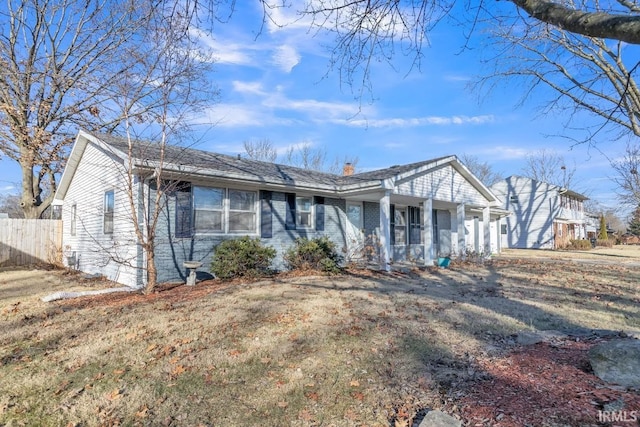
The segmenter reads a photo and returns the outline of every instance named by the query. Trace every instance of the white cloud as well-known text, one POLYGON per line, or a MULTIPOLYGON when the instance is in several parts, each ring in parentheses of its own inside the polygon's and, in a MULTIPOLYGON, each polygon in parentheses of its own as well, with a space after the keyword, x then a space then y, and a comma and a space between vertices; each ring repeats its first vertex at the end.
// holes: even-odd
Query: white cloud
POLYGON ((350 103, 319 101, 314 99, 304 99, 300 100, 290 99, 285 96, 279 91, 263 101, 263 105, 272 109, 289 110, 303 113, 309 116, 312 120, 321 122, 329 120, 345 120, 359 113, 359 108, 357 104, 350 103))
POLYGON ((471 80, 472 79, 468 76, 452 74, 446 74, 448 75, 444 75, 443 79, 446 81, 455 82, 466 82, 471 80))
POLYGON ((484 115, 480 116, 452 116, 448 117, 438 116, 431 116, 416 118, 401 118, 379 119, 369 119, 347 120, 344 124, 348 126, 355 127, 384 128, 382 127, 412 127, 434 125, 438 126, 461 125, 465 125, 470 124, 475 125, 489 123, 496 121, 493 115, 484 115))
POLYGON ((296 121, 289 119, 285 119, 276 117, 268 111, 266 111, 258 106, 253 106, 242 104, 218 104, 207 109, 204 115, 194 121, 195 124, 208 124, 225 128, 248 127, 272 125, 291 125, 296 121))
POLYGON ((516 160, 514 159, 523 159, 527 157, 531 153, 531 149, 515 147, 503 146, 495 146, 483 151, 488 154, 491 154, 495 158, 516 160))
POLYGON ((294 47, 290 45, 282 45, 277 48, 274 53, 273 57, 272 62, 283 71, 289 74, 295 66, 299 63, 301 59, 300 55, 294 47))
POLYGON ((247 52, 252 50, 253 46, 236 43, 225 40, 217 40, 213 38, 211 34, 198 29, 191 29, 190 32, 202 42, 206 47, 210 49, 213 57, 216 63, 222 64, 251 65, 255 63, 247 52))
POLYGON ((259 95, 263 96, 267 94, 263 89, 262 83, 258 82, 251 82, 233 81, 232 84, 234 91, 241 93, 245 93, 259 95))

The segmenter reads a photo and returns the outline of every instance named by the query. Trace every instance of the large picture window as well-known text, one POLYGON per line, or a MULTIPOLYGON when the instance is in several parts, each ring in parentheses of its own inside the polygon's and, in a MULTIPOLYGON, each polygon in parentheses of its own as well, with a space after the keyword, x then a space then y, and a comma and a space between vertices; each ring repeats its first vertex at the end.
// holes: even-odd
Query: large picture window
POLYGON ((257 229, 257 192, 232 189, 193 186, 194 228, 197 233, 255 233, 257 229))
POLYGON ((105 192, 104 196, 103 219, 103 230, 104 234, 113 234, 114 228, 114 215, 115 201, 114 190, 110 190, 105 192))

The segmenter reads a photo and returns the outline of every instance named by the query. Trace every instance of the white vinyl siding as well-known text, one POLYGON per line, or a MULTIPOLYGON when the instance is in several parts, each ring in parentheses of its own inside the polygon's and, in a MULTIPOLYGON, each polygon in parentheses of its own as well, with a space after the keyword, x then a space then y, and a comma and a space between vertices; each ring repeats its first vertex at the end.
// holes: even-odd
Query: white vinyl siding
MULTIPOLYGON (((89 274, 100 274, 111 280, 130 286, 137 286, 138 282, 137 266, 128 261, 136 259, 138 247, 127 194, 118 190, 126 187, 126 173, 123 165, 110 153, 90 141, 87 146, 66 194, 62 211, 62 220, 70 226, 64 228, 63 241, 66 256, 75 252, 77 259, 76 267, 89 274), (105 234, 105 192, 114 191, 113 213, 108 215, 113 230, 113 234, 105 234)), ((134 194, 136 204, 138 194, 134 194)))
POLYGON ((398 184, 395 191, 396 194, 422 198, 432 198, 435 200, 445 200, 454 203, 464 203, 470 205, 483 206, 487 204, 487 198, 458 172, 450 165, 421 176, 415 177, 405 182, 398 184))

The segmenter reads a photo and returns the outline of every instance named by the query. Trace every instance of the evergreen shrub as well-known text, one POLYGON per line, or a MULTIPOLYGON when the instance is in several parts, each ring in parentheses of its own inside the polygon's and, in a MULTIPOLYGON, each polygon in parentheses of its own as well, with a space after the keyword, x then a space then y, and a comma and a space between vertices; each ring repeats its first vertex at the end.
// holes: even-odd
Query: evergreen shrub
POLYGON ((230 279, 240 277, 246 277, 253 278, 267 275, 272 272, 270 269, 272 262, 276 255, 276 251, 273 247, 264 246, 258 238, 253 239, 247 236, 241 238, 225 241, 216 246, 212 261, 211 268, 212 273, 217 277, 223 279, 230 279))

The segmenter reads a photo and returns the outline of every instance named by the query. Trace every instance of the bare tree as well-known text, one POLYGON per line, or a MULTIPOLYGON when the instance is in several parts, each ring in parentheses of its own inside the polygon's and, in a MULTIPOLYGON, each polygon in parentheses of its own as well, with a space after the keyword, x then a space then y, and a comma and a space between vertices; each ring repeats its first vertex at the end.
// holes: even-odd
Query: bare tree
MULTIPOLYGON (((123 132, 128 142, 127 159, 124 179, 129 207, 126 220, 133 224, 136 243, 145 253, 146 292, 152 292, 157 284, 157 270, 155 257, 159 222, 168 215, 167 202, 170 195, 176 192, 180 184, 167 168, 168 164, 180 163, 179 155, 183 150, 171 148, 189 133, 189 118, 217 95, 206 78, 211 66, 210 58, 192 41, 188 30, 190 11, 172 9, 170 14, 157 13, 147 22, 143 41, 130 53, 135 61, 114 87, 121 110, 123 132), (140 168, 133 162, 148 158, 146 168, 140 168), (144 136, 146 143, 139 142, 139 136, 144 136)), ((112 252, 116 262, 127 263, 127 259, 117 259, 117 247, 112 252)))
MULTIPOLYGON (((310 19, 312 28, 319 32, 329 31, 336 35, 332 50, 331 66, 339 72, 341 79, 362 93, 371 87, 370 74, 372 64, 391 61, 398 53, 411 57, 413 67, 420 68, 429 35, 438 24, 445 25, 445 18, 450 18, 463 29, 468 42, 462 49, 473 46, 473 36, 488 32, 495 36, 483 50, 488 57, 487 62, 496 68, 489 72, 490 77, 481 81, 481 87, 491 87, 493 83, 515 78, 519 87, 523 78, 528 85, 522 93, 525 98, 541 83, 553 89, 556 93, 547 106, 563 108, 567 115, 567 127, 573 127, 574 112, 586 112, 600 117, 578 142, 590 141, 601 127, 612 124, 611 129, 638 134, 638 122, 640 115, 639 94, 635 81, 638 71, 636 45, 640 44, 640 7, 636 1, 593 2, 585 0, 570 0, 563 2, 548 0, 510 0, 506 3, 481 1, 474 3, 467 1, 462 5, 449 0, 439 1, 411 0, 402 2, 381 0, 318 0, 309 2, 300 13, 310 19)), ((265 19, 279 23, 272 4, 263 0, 265 19)), ((291 7, 288 2, 280 2, 281 7, 291 7)))
POLYGON ((24 218, 24 213, 20 206, 20 194, 7 194, 0 197, 0 213, 4 213, 8 214, 9 218, 24 218))
POLYGON ((251 159, 256 160, 272 162, 279 162, 289 165, 306 169, 336 174, 341 174, 346 163, 350 163, 355 168, 359 159, 355 157, 344 156, 344 159, 337 156, 332 161, 328 161, 327 156, 327 152, 325 148, 315 148, 310 144, 299 144, 290 146, 280 160, 278 160, 277 150, 269 139, 263 139, 258 141, 246 141, 243 143, 246 155, 251 159))
POLYGON ((567 165, 564 157, 545 149, 543 149, 537 152, 529 154, 526 158, 526 163, 522 170, 523 174, 528 177, 535 180, 559 186, 565 188, 571 188, 572 182, 576 169, 575 165, 571 166, 567 165))
POLYGON ((522 102, 539 87, 551 88, 553 94, 541 110, 542 114, 561 112, 565 120, 565 128, 575 129, 576 115, 581 112, 596 117, 591 126, 580 130, 586 131, 586 136, 577 142, 589 141, 604 129, 615 129, 614 139, 629 133, 640 136, 640 91, 636 81, 640 68, 638 61, 638 48, 619 41, 614 42, 592 37, 579 36, 545 23, 532 21, 521 16, 501 18, 499 25, 491 26, 491 36, 488 40, 490 53, 486 64, 490 67, 489 75, 481 80, 478 86, 488 88, 503 83, 505 79, 512 79, 524 88, 522 102))
POLYGON ((108 2, 68 0, 20 0, 8 2, 0 12, 0 152, 19 163, 22 171, 21 206, 27 218, 38 218, 51 202, 56 188, 56 174, 61 171, 66 153, 77 127, 93 130, 109 128, 115 121, 108 111, 110 95, 109 90, 129 67, 123 47, 137 42, 135 35, 143 26, 151 9, 138 2, 108 2), (44 184, 51 190, 46 198, 42 192, 44 184))
POLYGON ((501 175, 493 170, 492 166, 485 162, 480 161, 477 156, 466 154, 462 154, 460 157, 461 162, 484 184, 489 187, 504 178, 501 175))
POLYGON ((273 146, 270 140, 266 139, 260 139, 262 140, 244 141, 243 145, 245 152, 250 159, 263 161, 270 162, 275 162, 277 158, 277 150, 273 146))
POLYGON ((629 143, 626 147, 625 154, 621 159, 612 161, 611 164, 616 175, 611 179, 618 185, 618 198, 622 204, 628 207, 635 207, 640 205, 640 146, 636 143, 629 143))

